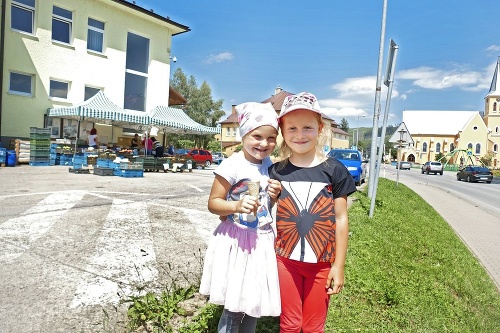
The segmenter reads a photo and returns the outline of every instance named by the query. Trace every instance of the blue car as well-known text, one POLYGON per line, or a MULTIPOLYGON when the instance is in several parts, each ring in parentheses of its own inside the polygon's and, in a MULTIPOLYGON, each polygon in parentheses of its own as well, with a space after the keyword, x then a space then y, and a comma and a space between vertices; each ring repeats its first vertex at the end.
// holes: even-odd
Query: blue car
POLYGON ((329 157, 332 157, 338 160, 343 164, 344 164, 351 174, 355 182, 356 186, 358 186, 365 182, 366 178, 366 167, 367 161, 362 159, 362 155, 358 150, 348 149, 332 149, 328 154, 329 157))

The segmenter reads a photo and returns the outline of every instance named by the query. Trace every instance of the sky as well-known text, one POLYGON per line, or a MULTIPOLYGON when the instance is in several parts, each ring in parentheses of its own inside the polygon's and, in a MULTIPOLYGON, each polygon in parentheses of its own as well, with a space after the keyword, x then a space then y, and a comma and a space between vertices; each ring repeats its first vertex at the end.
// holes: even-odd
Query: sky
MULTIPOLYGON (((396 125, 402 121, 402 110, 429 110, 484 111, 484 98, 488 94, 496 63, 500 56, 500 36, 498 26, 498 0, 387 0, 387 6, 383 58, 379 58, 382 27, 383 0, 321 0, 309 1, 287 0, 258 0, 246 1, 224 0, 209 1, 205 0, 136 0, 136 4, 190 28, 189 32, 173 36, 171 53, 177 60, 172 66, 172 72, 180 67, 187 76, 194 75, 199 86, 204 80, 211 86, 213 100, 224 99, 223 110, 230 114, 232 105, 250 101, 260 102, 272 96, 278 86, 291 93, 307 91, 316 95, 324 113, 340 124, 342 118, 346 119, 351 127, 370 127, 374 125, 375 95, 379 61, 382 65, 382 79, 385 75, 390 39, 399 45, 387 124, 396 125)), ((387 105, 387 88, 383 83, 380 98, 380 114, 377 121, 381 127, 387 105)))

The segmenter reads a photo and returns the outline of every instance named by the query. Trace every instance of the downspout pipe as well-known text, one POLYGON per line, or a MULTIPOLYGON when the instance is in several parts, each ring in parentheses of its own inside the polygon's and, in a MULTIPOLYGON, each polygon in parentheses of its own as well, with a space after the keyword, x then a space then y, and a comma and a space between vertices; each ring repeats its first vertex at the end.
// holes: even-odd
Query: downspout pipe
POLYGON ((2 125, 3 97, 4 67, 5 46, 4 48, 5 40, 6 18, 6 0, 2 0, 1 7, 1 18, 2 26, 0 30, 0 141, 1 143, 2 131, 2 125))

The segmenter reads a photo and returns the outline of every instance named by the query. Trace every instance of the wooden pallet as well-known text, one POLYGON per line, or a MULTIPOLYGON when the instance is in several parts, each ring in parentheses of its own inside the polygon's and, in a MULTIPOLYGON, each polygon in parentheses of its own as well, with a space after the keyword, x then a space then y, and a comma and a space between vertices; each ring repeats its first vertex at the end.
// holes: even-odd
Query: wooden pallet
POLYGON ((71 173, 80 174, 90 174, 90 170, 89 169, 85 169, 81 168, 79 169, 69 168, 69 172, 71 173))

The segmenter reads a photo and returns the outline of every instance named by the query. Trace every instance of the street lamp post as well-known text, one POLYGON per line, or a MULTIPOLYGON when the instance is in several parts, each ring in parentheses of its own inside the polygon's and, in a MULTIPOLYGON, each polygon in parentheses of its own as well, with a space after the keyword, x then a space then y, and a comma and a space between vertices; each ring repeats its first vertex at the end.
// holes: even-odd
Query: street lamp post
POLYGON ((361 117, 365 117, 364 113, 363 115, 358 115, 357 118, 356 136, 356 143, 355 145, 357 150, 359 139, 359 118, 361 117))

